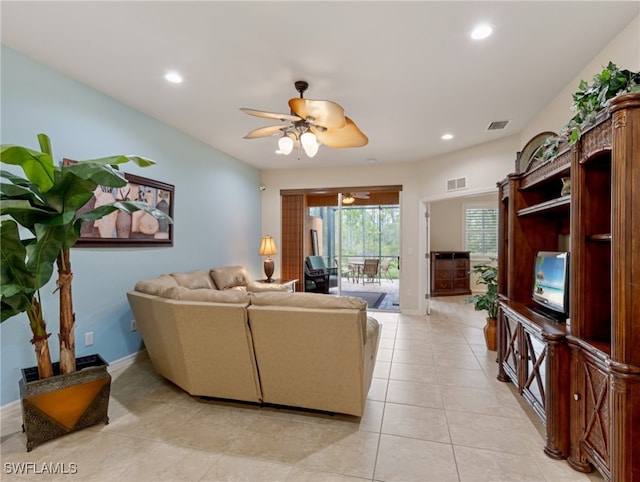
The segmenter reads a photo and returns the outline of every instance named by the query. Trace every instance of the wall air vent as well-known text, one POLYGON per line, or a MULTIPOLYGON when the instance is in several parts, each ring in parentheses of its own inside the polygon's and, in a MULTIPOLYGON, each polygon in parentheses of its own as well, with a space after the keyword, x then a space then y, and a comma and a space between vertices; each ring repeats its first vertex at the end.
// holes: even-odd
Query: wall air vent
POLYGON ((450 179, 446 181, 447 187, 447 191, 453 191, 457 190, 464 189, 467 187, 467 178, 465 177, 461 177, 454 179, 450 179))
POLYGON ((506 128, 510 121, 509 120, 506 120, 502 121, 492 121, 487 128, 488 131, 495 130, 501 130, 505 128, 506 128))

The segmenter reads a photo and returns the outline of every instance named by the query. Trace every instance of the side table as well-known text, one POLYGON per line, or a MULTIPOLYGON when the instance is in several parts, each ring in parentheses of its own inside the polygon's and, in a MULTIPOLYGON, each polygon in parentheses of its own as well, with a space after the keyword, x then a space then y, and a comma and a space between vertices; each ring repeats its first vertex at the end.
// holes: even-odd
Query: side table
MULTIPOLYGON (((291 279, 274 278, 273 283, 281 284, 287 286, 289 292, 295 292, 296 290, 296 285, 298 281, 298 279, 291 279)), ((262 283, 266 282, 266 280, 261 280, 262 283)))

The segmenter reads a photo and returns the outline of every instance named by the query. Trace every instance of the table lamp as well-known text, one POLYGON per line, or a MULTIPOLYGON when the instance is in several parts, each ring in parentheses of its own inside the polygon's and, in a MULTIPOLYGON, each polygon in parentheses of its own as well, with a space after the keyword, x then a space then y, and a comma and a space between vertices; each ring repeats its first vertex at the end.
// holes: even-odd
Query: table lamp
POLYGON ((274 240, 272 236, 265 236, 262 238, 261 245, 259 251, 259 255, 267 257, 264 261, 264 270, 266 277, 266 282, 274 282, 271 278, 273 274, 274 270, 274 262, 270 256, 277 254, 277 252, 274 240))

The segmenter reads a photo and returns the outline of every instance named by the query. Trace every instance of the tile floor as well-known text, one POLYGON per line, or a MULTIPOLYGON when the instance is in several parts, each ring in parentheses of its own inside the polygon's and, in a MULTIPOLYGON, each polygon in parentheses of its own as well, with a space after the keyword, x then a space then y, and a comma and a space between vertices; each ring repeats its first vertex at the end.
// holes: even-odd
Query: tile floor
POLYGON ((563 461, 555 461, 542 454, 543 440, 534 418, 523 409, 510 385, 496 381, 495 352, 486 352, 482 333, 483 317, 460 297, 434 298, 431 316, 423 317, 384 312, 372 313, 382 323, 382 335, 374 377, 363 419, 289 410, 201 401, 191 397, 156 375, 145 357, 128 367, 112 371, 113 377, 109 425, 95 426, 46 443, 27 453, 19 413, 3 418, 1 435, 2 481, 150 481, 328 481, 332 482, 383 481, 602 481, 597 473, 586 475, 574 471, 563 461), (74 475, 10 474, 10 468, 21 462, 32 462, 41 473, 46 464, 78 472, 74 475))

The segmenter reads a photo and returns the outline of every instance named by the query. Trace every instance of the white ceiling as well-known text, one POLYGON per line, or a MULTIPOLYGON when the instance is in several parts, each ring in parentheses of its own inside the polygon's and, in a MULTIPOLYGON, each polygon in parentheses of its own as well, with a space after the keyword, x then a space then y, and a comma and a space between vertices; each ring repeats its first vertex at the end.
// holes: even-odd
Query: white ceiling
POLYGON ((2 43, 17 51, 251 165, 264 169, 358 165, 373 159, 380 163, 416 161, 516 134, 546 105, 640 12, 640 2, 457 2, 362 2, 203 1, 81 2, 14 2, 2 0, 2 43), (246 132, 273 122, 239 112, 240 106, 288 114, 287 99, 298 96, 292 83, 300 79, 310 82, 305 98, 336 101, 369 138, 367 147, 341 150, 322 147, 315 158, 275 155, 277 137, 244 141, 246 132), (471 41, 468 34, 478 21, 492 24, 494 35, 482 42, 471 41), (186 81, 179 85, 168 84, 162 77, 170 68, 180 71, 186 81), (486 131, 489 123, 509 119, 510 123, 504 131, 486 131), (439 137, 448 131, 456 137, 446 142, 439 137))

